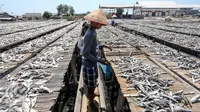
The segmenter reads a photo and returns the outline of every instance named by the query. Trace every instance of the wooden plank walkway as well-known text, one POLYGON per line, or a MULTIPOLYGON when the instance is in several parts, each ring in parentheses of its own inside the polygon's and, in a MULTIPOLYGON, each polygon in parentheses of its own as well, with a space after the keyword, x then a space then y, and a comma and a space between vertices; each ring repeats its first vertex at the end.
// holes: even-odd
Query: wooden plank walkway
MULTIPOLYGON (((80 76, 79 83, 77 91, 75 106, 74 112, 87 112, 88 110, 87 105, 88 107, 88 100, 86 95, 88 92, 88 91, 87 87, 84 86, 82 72, 81 72, 80 76)), ((100 108, 101 110, 102 108, 101 112, 105 112, 106 108, 104 93, 103 88, 102 90, 103 86, 101 81, 101 77, 99 76, 97 80, 98 85, 95 89, 94 93, 98 95, 99 95, 101 96, 97 96, 93 99, 99 104, 95 105, 100 108)), ((100 72, 99 70, 98 72, 100 72)))

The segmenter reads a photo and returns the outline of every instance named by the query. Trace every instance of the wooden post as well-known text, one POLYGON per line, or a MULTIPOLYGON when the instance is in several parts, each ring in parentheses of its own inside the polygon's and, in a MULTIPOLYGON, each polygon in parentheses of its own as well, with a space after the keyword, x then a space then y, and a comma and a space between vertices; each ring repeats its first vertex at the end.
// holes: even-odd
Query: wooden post
POLYGON ((73 78, 74 88, 77 88, 77 79, 76 66, 76 60, 74 56, 73 55, 71 62, 71 66, 72 74, 73 78))
POLYGON ((116 112, 121 112, 124 104, 125 99, 122 92, 121 93, 121 89, 119 89, 118 93, 117 104, 116 108, 116 112))

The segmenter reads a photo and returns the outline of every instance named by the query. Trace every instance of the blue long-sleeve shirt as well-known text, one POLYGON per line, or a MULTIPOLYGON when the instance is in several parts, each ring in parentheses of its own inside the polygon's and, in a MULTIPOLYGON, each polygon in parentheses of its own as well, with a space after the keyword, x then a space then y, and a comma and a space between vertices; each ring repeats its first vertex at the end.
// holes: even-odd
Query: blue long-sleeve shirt
POLYGON ((85 35, 84 36, 82 43, 83 42, 82 54, 81 52, 82 56, 82 65, 84 65, 86 67, 92 67, 96 66, 98 59, 97 55, 98 53, 98 45, 96 36, 97 36, 95 29, 94 30, 91 26, 90 29, 89 27, 85 35))

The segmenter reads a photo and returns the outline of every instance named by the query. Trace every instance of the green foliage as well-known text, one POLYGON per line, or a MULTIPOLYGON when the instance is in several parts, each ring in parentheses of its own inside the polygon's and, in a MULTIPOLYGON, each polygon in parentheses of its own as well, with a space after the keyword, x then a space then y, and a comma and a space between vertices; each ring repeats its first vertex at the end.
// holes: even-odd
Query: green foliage
POLYGON ((57 9, 58 15, 61 15, 63 11, 63 5, 61 3, 58 7, 57 5, 57 9))
POLYGON ((71 6, 69 6, 69 9, 70 15, 74 16, 75 11, 73 7, 71 6))
POLYGON ((52 17, 52 13, 51 13, 47 11, 46 10, 43 14, 43 18, 46 19, 50 19, 52 17))
POLYGON ((69 13, 69 6, 65 4, 64 3, 62 9, 63 7, 62 12, 62 14, 68 15, 69 13))
POLYGON ((123 14, 124 10, 123 8, 118 8, 117 11, 117 15, 120 16, 123 14))
POLYGON ((74 8, 73 7, 69 5, 69 6, 65 4, 61 4, 57 6, 57 9, 58 15, 72 15, 73 16, 75 12, 74 8))
POLYGON ((88 11, 85 13, 88 14, 92 12, 88 11))
POLYGON ((63 16, 63 19, 67 19, 69 21, 73 21, 75 18, 75 16, 63 16))

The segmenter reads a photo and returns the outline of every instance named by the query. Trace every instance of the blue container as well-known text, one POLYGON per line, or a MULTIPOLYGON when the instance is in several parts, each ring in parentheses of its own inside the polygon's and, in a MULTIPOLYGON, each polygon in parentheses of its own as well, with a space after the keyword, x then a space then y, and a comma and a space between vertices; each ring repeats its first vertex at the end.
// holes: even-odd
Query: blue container
POLYGON ((113 72, 111 65, 107 65, 103 64, 100 63, 100 67, 101 67, 103 72, 105 75, 105 79, 106 81, 111 80, 113 72))

